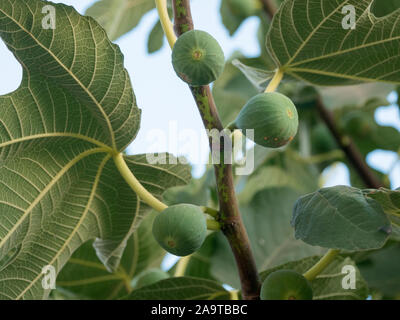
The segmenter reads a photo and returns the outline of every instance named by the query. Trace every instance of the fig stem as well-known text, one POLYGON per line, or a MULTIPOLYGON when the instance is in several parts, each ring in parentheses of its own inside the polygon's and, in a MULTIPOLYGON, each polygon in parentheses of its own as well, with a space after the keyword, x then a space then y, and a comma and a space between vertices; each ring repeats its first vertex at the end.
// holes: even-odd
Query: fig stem
POLYGON ((302 275, 308 280, 311 281, 315 279, 335 258, 339 253, 341 251, 336 249, 331 249, 326 252, 326 253, 318 262, 302 275))
POLYGON ((180 277, 184 276, 189 262, 190 261, 191 255, 190 255, 180 258, 176 266, 176 271, 175 269, 174 277, 180 277))
MULTIPOLYGON (((227 239, 229 243, 236 262, 241 283, 243 300, 258 300, 261 285, 254 257, 251 248, 250 242, 239 211, 235 189, 233 175, 232 164, 224 163, 214 164, 218 196, 219 206, 218 222, 221 224, 221 230, 227 239)), ((229 138, 223 126, 216 107, 214 98, 211 91, 210 86, 193 87, 189 86, 196 103, 204 124, 205 129, 212 130, 218 130, 222 134, 220 146, 220 154, 222 160, 225 156, 224 143, 232 143, 229 138)), ((174 24, 174 30, 179 37, 184 33, 194 29, 189 0, 173 0, 174 24)), ((212 148, 214 144, 210 136, 210 147, 212 148)))
POLYGON ((203 212, 215 218, 218 217, 219 213, 219 211, 215 209, 203 206, 200 207, 203 212))
POLYGON ((230 296, 230 300, 239 300, 239 291, 237 290, 231 290, 230 292, 229 290, 230 296))
POLYGON ((207 229, 213 231, 219 231, 221 228, 221 226, 219 222, 215 220, 209 219, 206 220, 207 225, 207 229))
POLYGON ((235 121, 232 121, 232 122, 228 124, 225 128, 225 130, 229 130, 233 132, 234 130, 238 129, 235 123, 235 121))
POLYGON ((113 159, 117 168, 122 176, 131 188, 138 196, 144 202, 157 211, 160 212, 166 209, 168 206, 153 196, 137 179, 131 171, 126 163, 122 153, 119 153, 115 155, 114 154, 113 159))
POLYGON ((174 45, 177 39, 173 29, 173 25, 171 21, 168 13, 167 4, 167 0, 155 0, 156 5, 160 21, 165 35, 171 48, 173 48, 174 45))
POLYGON ((273 77, 269 83, 265 91, 265 93, 268 93, 273 92, 276 90, 280 83, 283 78, 284 74, 284 73, 281 69, 277 69, 273 77))

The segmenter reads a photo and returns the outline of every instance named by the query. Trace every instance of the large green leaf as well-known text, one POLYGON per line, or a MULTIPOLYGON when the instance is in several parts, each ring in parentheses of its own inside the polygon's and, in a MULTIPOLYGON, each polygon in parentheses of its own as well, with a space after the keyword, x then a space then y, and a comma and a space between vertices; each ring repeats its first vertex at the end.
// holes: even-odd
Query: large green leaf
MULTIPOLYGON (((329 264, 327 268, 314 279, 311 283, 313 290, 314 300, 366 300, 368 293, 368 288, 366 282, 362 277, 354 262, 349 258, 345 258, 338 256, 329 264), (356 269, 355 289, 344 289, 342 285, 342 281, 346 274, 341 272, 344 266, 352 266, 356 269)), ((320 257, 313 256, 297 261, 293 261, 265 271, 260 274, 261 279, 264 280, 271 272, 282 269, 287 269, 296 271, 300 273, 304 273, 316 263, 318 262, 320 257)))
POLYGON ((361 190, 355 188, 344 186, 337 186, 322 189, 302 197, 297 201, 294 210, 292 221, 295 231, 296 238, 301 239, 307 243, 313 245, 318 245, 323 247, 348 250, 352 251, 374 249, 382 247, 388 238, 391 228, 391 223, 379 204, 374 200, 366 198, 361 190))
POLYGON ((397 237, 400 233, 400 190, 391 190, 383 188, 378 189, 380 190, 369 189, 363 190, 365 197, 373 199, 378 202, 384 211, 388 216, 392 224, 394 233, 393 237, 397 237))
POLYGON ((383 0, 385 1, 379 0, 375 0, 373 3, 371 11, 378 17, 381 17, 391 13, 396 10, 400 8, 400 0, 383 0))
POLYGON ((286 73, 315 84, 326 85, 337 85, 352 84, 365 81, 383 81, 393 83, 400 83, 400 48, 398 44, 400 37, 400 9, 382 18, 377 18, 369 11, 373 0, 287 0, 281 6, 275 16, 267 38, 266 45, 276 63, 277 67, 281 67, 286 73), (341 26, 346 14, 342 14, 342 8, 347 5, 354 6, 356 15, 356 24, 355 29, 345 29, 341 26))
MULTIPOLYGON (((0 299, 26 299, 41 298, 49 294, 42 286, 42 267, 52 264, 57 274, 76 249, 88 240, 95 239, 96 254, 110 271, 117 268, 127 240, 137 227, 148 209, 131 190, 119 173, 111 158, 113 154, 123 151, 136 135, 139 129, 140 111, 137 107, 129 77, 123 66, 123 57, 118 47, 109 41, 103 29, 91 18, 82 17, 71 7, 53 4, 57 13, 56 29, 42 29, 42 9, 48 2, 36 0, 0 0, 0 36, 23 67, 23 79, 20 87, 15 91, 0 98, 0 269, 0 299)), ((160 197, 166 188, 186 183, 189 177, 188 167, 179 165, 151 166, 144 155, 125 157, 129 167, 137 177, 156 197, 160 197)))
POLYGON ((155 7, 155 0, 99 0, 84 13, 94 18, 103 26, 111 40, 115 40, 137 26, 143 16, 149 11, 155 7))
POLYGON ((371 189, 364 190, 364 194, 369 198, 371 198, 380 203, 383 209, 388 215, 392 215, 400 218, 400 190, 392 190, 381 188, 377 190, 371 189))
POLYGON ((164 257, 164 251, 157 243, 152 234, 152 225, 155 214, 149 214, 144 219, 135 233, 129 238, 120 264, 115 272, 109 273, 96 255, 92 242, 86 243, 74 253, 57 278, 57 288, 62 288, 77 295, 92 299, 114 299, 128 294, 132 291, 131 283, 132 279, 146 269, 154 267, 159 267, 161 262, 164 257))
MULTIPOLYGON (((241 212, 250 240, 258 269, 263 270, 274 267, 283 263, 317 254, 322 254, 325 249, 310 246, 301 241, 294 238, 294 232, 290 225, 290 221, 293 205, 300 194, 289 187, 282 187, 280 188, 267 188, 256 193, 251 201, 241 206, 241 212)), ((219 234, 215 252, 212 258, 211 273, 221 282, 226 283, 238 289, 239 287, 234 259, 226 239, 219 234)))
POLYGON ((230 293, 224 289, 221 285, 213 281, 191 277, 179 277, 177 278, 172 278, 160 281, 154 284, 135 290, 129 295, 123 298, 126 300, 230 300, 230 293))
POLYGON ((400 292, 400 243, 395 243, 390 246, 372 253, 365 260, 358 264, 360 270, 362 275, 366 280, 371 288, 379 290, 385 295, 392 297, 399 296, 400 292))

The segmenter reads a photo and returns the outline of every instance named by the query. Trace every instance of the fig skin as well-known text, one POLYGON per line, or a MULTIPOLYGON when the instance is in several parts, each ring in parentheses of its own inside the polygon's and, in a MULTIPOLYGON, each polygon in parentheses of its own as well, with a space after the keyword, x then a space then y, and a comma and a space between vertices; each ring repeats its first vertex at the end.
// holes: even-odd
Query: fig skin
POLYGON ((302 275, 292 270, 280 270, 270 273, 262 284, 260 296, 261 300, 312 300, 313 296, 312 288, 310 282, 302 275))
POLYGON ((366 137, 372 133, 374 126, 373 120, 370 119, 367 115, 360 111, 354 111, 356 112, 351 112, 345 116, 343 120, 344 124, 344 129, 350 134, 355 136, 366 137))
POLYGON ((290 142, 296 136, 298 129, 298 115, 296 107, 290 99, 282 94, 273 92, 274 93, 262 93, 255 96, 248 101, 241 111, 231 127, 232 128, 241 129, 246 136, 246 130, 250 129, 254 129, 254 139, 252 139, 255 143, 264 147, 274 148, 278 148, 283 146, 290 142))
POLYGON ((196 251, 202 246, 207 234, 206 218, 202 210, 197 206, 189 204, 180 204, 171 206, 164 210, 154 219, 152 231, 155 238, 160 245, 163 248, 170 253, 179 256, 186 256, 196 251))
POLYGON ((192 30, 185 33, 179 37, 174 46, 172 53, 172 62, 175 72, 182 80, 192 86, 200 86, 207 85, 216 80, 220 75, 224 69, 225 61, 223 50, 215 39, 211 35, 204 31, 196 30, 192 30))
POLYGON ((321 123, 318 123, 312 130, 311 136, 312 148, 314 154, 318 154, 325 153, 329 152, 337 148, 337 145, 335 140, 333 136, 328 129, 325 124, 321 123))
POLYGON ((150 285, 157 282, 170 277, 168 273, 164 272, 163 270, 154 268, 155 269, 151 269, 147 270, 140 275, 136 283, 136 288, 139 288, 150 285))

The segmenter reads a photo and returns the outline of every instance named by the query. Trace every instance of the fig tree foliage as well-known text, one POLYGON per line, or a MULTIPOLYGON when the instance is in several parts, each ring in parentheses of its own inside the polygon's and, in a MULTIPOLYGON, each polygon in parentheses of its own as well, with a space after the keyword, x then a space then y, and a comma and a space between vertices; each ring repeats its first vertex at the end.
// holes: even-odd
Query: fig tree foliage
MULTIPOLYGON (((244 163, 252 163, 251 173, 230 179, 222 174, 231 164, 221 163, 218 171, 208 166, 201 177, 191 179, 191 166, 183 164, 173 155, 160 153, 158 157, 170 160, 165 164, 151 162, 146 154, 127 155, 126 150, 135 140, 139 132, 143 105, 138 105, 129 72, 125 68, 123 55, 135 58, 138 46, 133 39, 131 48, 123 53, 114 41, 138 26, 144 16, 154 20, 147 44, 149 53, 164 49, 164 29, 171 40, 174 7, 189 1, 140 0, 96 0, 84 14, 65 4, 41 0, 0 0, 0 38, 24 70, 19 88, 0 97, 0 299, 196 299, 221 300, 242 298, 243 273, 239 279, 232 240, 242 220, 249 239, 245 247, 252 252, 262 285, 261 299, 270 299, 396 299, 400 293, 397 255, 400 241, 400 193, 398 175, 400 136, 398 121, 400 82, 400 3, 396 0, 269 0, 222 0, 219 15, 229 35, 233 35, 248 18, 259 21, 258 33, 245 35, 260 45, 256 56, 237 51, 224 58, 229 46, 218 42, 210 29, 188 31, 173 41, 172 57, 164 60, 179 77, 189 84, 207 128, 220 123, 226 129, 254 129, 253 144, 238 153, 244 163), (331 185, 330 173, 339 164, 348 171, 347 185, 331 185), (45 6, 55 8, 57 28, 44 28, 45 6), (342 283, 345 268, 351 268, 357 285, 345 290, 342 283), (378 149, 393 158, 387 166, 376 165, 373 160, 378 149), (183 257, 167 271, 163 262, 168 253, 183 257), (378 120, 378 111, 395 110, 389 124, 378 120), (157 5, 165 9, 156 17, 149 14, 157 5), (55 288, 48 285, 49 273, 55 277, 55 288), (352 13, 356 27, 346 27, 352 13), (227 209, 235 208, 238 203, 234 216, 227 216, 227 209)), ((158 74, 149 63, 148 74, 158 74)), ((232 164, 234 171, 243 164, 237 161, 232 164)), ((158 94, 158 87, 152 86, 152 94, 158 94)), ((182 103, 177 95, 173 103, 182 103)), ((234 142, 240 136, 233 132, 234 142)))

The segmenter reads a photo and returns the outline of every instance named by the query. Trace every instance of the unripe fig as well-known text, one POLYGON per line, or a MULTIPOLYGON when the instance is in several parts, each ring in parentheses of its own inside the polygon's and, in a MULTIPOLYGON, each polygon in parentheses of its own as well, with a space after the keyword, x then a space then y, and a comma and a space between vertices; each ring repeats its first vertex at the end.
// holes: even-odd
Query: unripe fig
POLYGON ((154 268, 155 269, 150 269, 142 273, 139 277, 136 283, 136 288, 139 288, 145 286, 150 285, 164 279, 166 279, 170 277, 168 273, 164 272, 163 270, 154 268))
POLYGON ((337 148, 336 142, 335 141, 332 135, 326 125, 321 123, 318 123, 312 130, 311 135, 312 149, 314 154, 316 154, 325 153, 333 150, 337 148))
POLYGON ((313 296, 312 288, 310 282, 302 275, 294 271, 290 270, 279 270, 269 274, 262 284, 260 298, 263 300, 311 300, 313 296))
POLYGON ((352 135, 364 137, 368 136, 372 131, 374 126, 373 120, 366 114, 363 112, 359 111, 355 111, 348 114, 344 117, 343 121, 345 130, 352 135))
POLYGON ((179 37, 174 46, 172 54, 172 63, 175 71, 181 79, 190 85, 197 86, 207 85, 217 79, 224 69, 225 60, 223 51, 217 41, 211 35, 206 32, 198 30, 192 30, 185 33, 179 37))
POLYGON ((261 8, 259 0, 228 0, 229 7, 231 12, 235 15, 244 18, 254 15, 257 11, 261 8))
POLYGON ((238 116, 230 128, 242 129, 246 136, 246 130, 250 129, 254 129, 254 137, 253 141, 259 145, 272 148, 277 148, 285 145, 293 139, 297 132, 298 128, 298 114, 295 106, 289 98, 279 93, 261 93, 250 99, 240 112, 238 116))
POLYGON ((168 252, 178 256, 185 256, 194 252, 200 248, 206 238, 207 230, 206 220, 203 211, 197 206, 189 204, 179 204, 177 205, 171 206, 163 211, 154 219, 152 231, 155 238, 162 248, 163 247, 168 252))

